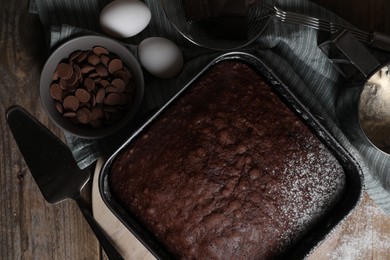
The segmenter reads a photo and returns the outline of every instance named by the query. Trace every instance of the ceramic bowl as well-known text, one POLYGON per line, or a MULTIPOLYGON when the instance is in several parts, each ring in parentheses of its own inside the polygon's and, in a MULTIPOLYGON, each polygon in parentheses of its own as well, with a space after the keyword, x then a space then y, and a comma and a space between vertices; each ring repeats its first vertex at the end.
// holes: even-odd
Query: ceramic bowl
POLYGON ((255 41, 268 25, 272 15, 273 0, 263 0, 254 4, 249 8, 248 17, 248 30, 247 37, 237 39, 227 38, 210 31, 199 23, 194 21, 190 21, 186 19, 184 4, 182 0, 160 0, 161 4, 168 19, 178 32, 191 42, 199 46, 218 51, 230 51, 237 50, 246 46, 255 41))
POLYGON ((127 47, 115 40, 101 36, 81 36, 70 40, 64 43, 60 46, 50 55, 45 64, 41 73, 40 84, 40 95, 43 106, 51 120, 59 127, 63 130, 77 137, 88 139, 95 139, 104 137, 110 135, 119 130, 129 123, 131 119, 135 116, 143 98, 144 92, 144 80, 141 68, 137 60, 127 47), (101 46, 108 50, 111 54, 115 54, 122 61, 123 65, 127 67, 131 75, 131 80, 132 88, 135 92, 133 93, 132 100, 126 105, 126 109, 122 113, 122 119, 119 120, 112 124, 105 124, 101 127, 97 128, 84 124, 79 124, 62 115, 56 107, 56 103, 62 104, 62 101, 55 100, 50 93, 50 87, 53 82, 53 76, 59 63, 65 60, 69 60, 69 56, 76 51, 81 50, 91 50, 97 46, 101 46))

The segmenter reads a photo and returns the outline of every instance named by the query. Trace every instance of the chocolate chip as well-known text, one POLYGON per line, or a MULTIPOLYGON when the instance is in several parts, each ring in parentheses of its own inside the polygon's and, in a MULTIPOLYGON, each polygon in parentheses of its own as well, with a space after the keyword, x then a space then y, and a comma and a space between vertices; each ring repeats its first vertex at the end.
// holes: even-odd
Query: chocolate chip
POLYGON ((58 83, 63 90, 67 90, 68 84, 67 86, 67 81, 64 79, 60 79, 58 82, 58 83))
POLYGON ((87 57, 88 63, 89 63, 94 66, 98 65, 100 63, 100 59, 99 56, 93 53, 87 56, 89 57, 87 57))
POLYGON ((86 64, 82 66, 81 69, 81 73, 84 74, 90 73, 90 72, 95 70, 95 66, 93 66, 89 64, 86 64))
POLYGON ((105 55, 101 55, 100 57, 101 63, 107 67, 108 67, 108 65, 111 60, 111 58, 109 56, 105 55))
POLYGON ((64 98, 63 105, 66 110, 75 111, 78 109, 79 105, 79 101, 75 96, 71 95, 70 95, 64 98))
POLYGON ((121 97, 120 99, 120 94, 116 93, 109 93, 105 98, 103 102, 108 105, 117 105, 120 103, 121 97))
POLYGON ((75 112, 67 112, 63 113, 63 116, 67 118, 73 118, 77 117, 77 113, 75 112))
POLYGON ((121 112, 114 106, 105 106, 103 110, 105 111, 103 112, 107 112, 111 114, 115 114, 121 112))
POLYGON ((64 110, 63 109, 62 103, 58 101, 56 102, 55 103, 55 107, 57 111, 61 114, 62 114, 64 110))
POLYGON ((100 64, 96 67, 96 71, 99 75, 99 76, 103 77, 107 77, 109 74, 108 70, 107 69, 104 65, 100 64))
POLYGON ((99 84, 103 87, 106 87, 111 84, 106 80, 104 79, 102 80, 101 80, 97 83, 99 84))
POLYGON ((85 78, 83 82, 83 85, 87 91, 91 92, 95 87, 95 83, 93 79, 89 78, 85 78))
POLYGON ((88 76, 88 77, 92 78, 96 78, 100 76, 99 75, 97 72, 93 72, 94 73, 90 73, 88 76))
POLYGON ((77 110, 77 118, 80 123, 84 124, 88 124, 91 120, 91 113, 89 109, 85 108, 80 108, 82 109, 77 110))
POLYGON ((119 78, 114 79, 111 83, 111 85, 115 86, 117 90, 120 94, 122 92, 126 89, 126 85, 125 81, 119 78))
POLYGON ((94 108, 96 105, 97 104, 96 100, 96 96, 93 94, 91 94, 90 103, 92 108, 94 108))
POLYGON ((126 84, 128 84, 131 78, 131 75, 126 72, 125 70, 119 70, 114 73, 114 75, 117 79, 118 78, 122 79, 126 84))
POLYGON ((57 69, 53 74, 52 80, 55 81, 56 81, 60 78, 59 77, 57 69))
POLYGON ((105 88, 107 94, 108 93, 118 93, 118 91, 116 87, 112 85, 109 85, 105 88))
POLYGON ((57 72, 59 77, 65 79, 71 78, 70 77, 71 75, 73 70, 71 65, 70 65, 66 63, 59 63, 56 69, 57 72))
POLYGON ((69 79, 67 79, 67 84, 70 86, 75 86, 75 84, 79 83, 77 82, 78 80, 77 72, 74 71, 72 66, 72 71, 71 75, 69 79))
POLYGON ((82 51, 78 50, 79 51, 73 51, 75 52, 71 53, 69 57, 69 61, 71 61, 71 62, 75 60, 78 56, 82 54, 82 51))
POLYGON ((96 95, 96 103, 102 103, 105 97, 106 93, 105 88, 101 87, 100 87, 97 92, 96 95))
POLYGON ((73 67, 73 69, 76 75, 78 80, 80 80, 82 77, 81 69, 79 65, 78 64, 74 64, 73 67))
POLYGON ((109 53, 109 51, 105 48, 100 46, 96 46, 92 49, 93 53, 94 53, 99 56, 103 54, 104 54, 108 55, 109 53))
POLYGON ((80 88, 75 91, 75 96, 78 98, 79 102, 83 103, 87 103, 90 99, 90 93, 86 90, 82 88, 80 88))
POLYGON ((80 103, 79 109, 82 108, 86 108, 90 110, 91 108, 91 104, 89 103, 80 103))
POLYGON ((104 116, 103 110, 99 107, 93 107, 91 111, 91 121, 96 121, 94 120, 102 119, 104 116))
POLYGON ((75 84, 71 85, 67 85, 66 91, 70 92, 74 92, 78 87, 78 83, 76 80, 75 84))
POLYGON ((61 100, 62 98, 63 90, 60 86, 60 85, 56 83, 52 83, 54 84, 51 84, 50 89, 50 94, 53 99, 57 100, 61 100))
POLYGON ((110 61, 108 65, 108 69, 111 74, 115 73, 117 71, 122 69, 123 68, 123 64, 121 60, 119 59, 114 59, 110 61))
POLYGON ((84 61, 87 57, 88 56, 88 52, 86 51, 82 51, 80 55, 79 54, 77 58, 76 56, 75 62, 79 63, 79 64, 84 61))

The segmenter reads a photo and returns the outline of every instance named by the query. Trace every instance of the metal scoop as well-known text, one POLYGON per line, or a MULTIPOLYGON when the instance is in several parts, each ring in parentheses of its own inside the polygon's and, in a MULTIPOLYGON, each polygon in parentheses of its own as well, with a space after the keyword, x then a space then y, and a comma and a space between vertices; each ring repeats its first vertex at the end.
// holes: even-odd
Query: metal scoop
POLYGON ((56 203, 66 199, 72 199, 76 201, 85 218, 97 237, 100 243, 107 255, 110 259, 123 259, 108 237, 95 220, 85 204, 81 196, 81 190, 90 178, 90 173, 88 169, 81 170, 77 165, 68 147, 37 120, 19 106, 15 106, 8 109, 7 114, 7 121, 12 133, 33 177, 44 197, 49 203, 56 203))

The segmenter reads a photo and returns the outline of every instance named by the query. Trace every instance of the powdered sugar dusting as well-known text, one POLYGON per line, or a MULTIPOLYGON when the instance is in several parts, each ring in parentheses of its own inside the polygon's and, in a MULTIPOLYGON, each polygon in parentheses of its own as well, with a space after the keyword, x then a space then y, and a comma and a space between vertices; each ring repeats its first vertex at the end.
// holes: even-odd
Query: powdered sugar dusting
POLYGON ((327 259, 332 260, 336 260, 340 259, 347 260, 374 259, 389 259, 390 249, 390 234, 385 234, 374 228, 374 222, 383 212, 378 207, 371 203, 367 203, 359 210, 356 222, 362 224, 356 225, 346 225, 346 223, 342 226, 343 230, 342 234, 337 241, 338 245, 335 250, 327 253, 327 259), (374 256, 370 254, 376 254, 374 256))
POLYGON ((307 148, 308 152, 305 156, 300 156, 292 157, 286 162, 287 166, 285 170, 281 194, 285 202, 281 204, 281 211, 289 225, 292 227, 291 234, 284 234, 285 238, 291 236, 297 238, 320 219, 337 201, 341 195, 345 184, 345 178, 342 167, 327 149, 321 144, 310 139, 311 146, 307 148))

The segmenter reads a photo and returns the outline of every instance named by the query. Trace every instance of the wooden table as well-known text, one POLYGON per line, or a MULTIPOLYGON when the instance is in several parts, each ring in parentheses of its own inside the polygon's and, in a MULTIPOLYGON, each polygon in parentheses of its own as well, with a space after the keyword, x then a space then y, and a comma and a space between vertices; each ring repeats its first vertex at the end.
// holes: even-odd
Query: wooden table
MULTIPOLYGON (((62 137, 62 133, 49 121, 39 101, 38 87, 39 77, 45 50, 45 41, 42 27, 37 16, 28 13, 28 0, 0 0, 0 128, 2 135, 0 143, 0 255, 2 259, 99 259, 103 257, 98 242, 74 202, 68 201, 55 205, 51 205, 45 202, 30 174, 28 169, 12 137, 5 120, 6 109, 13 104, 19 104, 23 106, 58 136, 62 137)), ((390 216, 385 216, 366 194, 363 202, 357 209, 313 254, 312 259, 390 259, 390 216)), ((328 8, 364 30, 374 30, 390 34, 390 16, 386 12, 390 10, 390 1, 384 0, 314 0, 328 8)))

